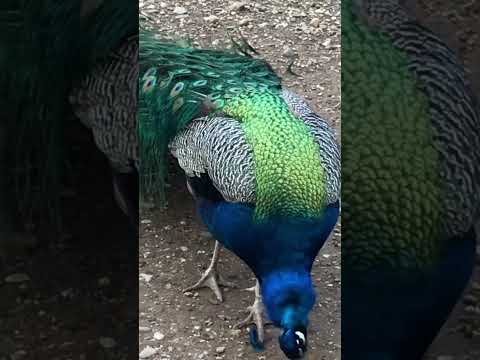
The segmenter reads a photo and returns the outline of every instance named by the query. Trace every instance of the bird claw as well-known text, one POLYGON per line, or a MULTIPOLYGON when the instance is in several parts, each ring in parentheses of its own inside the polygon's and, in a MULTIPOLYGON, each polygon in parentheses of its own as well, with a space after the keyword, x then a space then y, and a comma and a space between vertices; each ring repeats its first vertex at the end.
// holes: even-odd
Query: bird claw
POLYGON ((256 290, 256 285, 255 286, 248 288, 242 290, 246 291, 253 292, 256 290))
POLYGON ((227 280, 220 274, 218 274, 218 284, 223 287, 230 288, 237 288, 237 285, 234 283, 227 280))
POLYGON ((263 323, 263 328, 274 325, 273 322, 269 321, 270 320, 263 321, 262 315, 262 311, 261 300, 259 305, 255 304, 249 307, 245 310, 250 313, 249 314, 246 319, 243 320, 235 325, 235 327, 239 328, 243 328, 251 324, 254 324, 258 326, 256 322, 257 317, 261 319, 258 321, 263 323), (259 309, 254 309, 254 307, 257 307, 258 305, 259 309))
POLYGON ((223 302, 223 298, 220 286, 233 288, 237 286, 236 285, 224 279, 221 275, 217 273, 217 264, 219 256, 220 247, 220 243, 216 240, 214 250, 210 265, 204 273, 198 282, 192 286, 184 290, 183 292, 187 292, 201 288, 206 287, 210 288, 213 292, 217 300, 208 300, 213 304, 218 304, 223 302))
POLYGON ((205 272, 197 283, 190 287, 186 288, 183 292, 187 292, 198 289, 206 287, 210 288, 213 292, 217 301, 210 299, 209 301, 213 304, 218 304, 223 302, 223 296, 221 291, 220 286, 224 287, 235 288, 236 285, 224 279, 221 275, 217 273, 215 267, 209 267, 205 272))
POLYGON ((249 312, 248 316, 243 320, 235 325, 235 327, 239 328, 243 328, 247 326, 252 324, 256 324, 258 329, 262 329, 263 327, 263 321, 262 312, 263 310, 261 304, 258 304, 256 299, 254 303, 252 306, 247 307, 247 312, 249 312))
POLYGON ((213 292, 219 303, 223 302, 223 298, 222 293, 219 286, 219 281, 217 281, 217 277, 216 270, 210 266, 205 272, 197 283, 192 286, 185 289, 184 292, 188 292, 194 290, 206 287, 210 288, 213 292))
POLYGON ((249 325, 253 324, 254 326, 253 330, 256 331, 255 342, 257 344, 251 343, 256 348, 258 348, 258 343, 263 344, 264 340, 264 329, 266 325, 270 325, 270 322, 264 323, 263 318, 263 306, 260 294, 260 287, 258 281, 254 287, 245 289, 247 291, 255 291, 255 298, 254 302, 251 306, 247 307, 248 315, 244 320, 240 322, 235 325, 236 328, 243 328, 249 325))

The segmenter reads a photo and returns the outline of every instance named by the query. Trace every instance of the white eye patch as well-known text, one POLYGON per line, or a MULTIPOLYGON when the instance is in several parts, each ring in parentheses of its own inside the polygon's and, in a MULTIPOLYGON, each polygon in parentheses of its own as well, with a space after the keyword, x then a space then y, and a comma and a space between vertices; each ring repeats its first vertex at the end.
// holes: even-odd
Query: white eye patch
MULTIPOLYGON (((304 344, 305 342, 305 337, 303 333, 299 331, 296 331, 295 334, 296 335, 301 339, 304 344)), ((297 339, 297 343, 298 345, 298 341, 297 339)))

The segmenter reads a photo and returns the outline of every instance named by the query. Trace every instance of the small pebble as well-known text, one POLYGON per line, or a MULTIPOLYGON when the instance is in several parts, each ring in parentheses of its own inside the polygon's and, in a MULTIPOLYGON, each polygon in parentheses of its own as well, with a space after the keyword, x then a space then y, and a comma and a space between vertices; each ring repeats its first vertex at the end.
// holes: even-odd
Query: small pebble
POLYGON ((183 15, 188 13, 188 10, 184 7, 182 7, 178 6, 180 7, 175 7, 173 11, 174 13, 179 15, 183 15))
POLYGON ((318 18, 314 18, 310 21, 310 25, 313 27, 319 27, 319 26, 321 22, 322 21, 318 18))
POLYGON ((295 57, 297 54, 297 52, 291 48, 286 48, 283 53, 284 56, 288 57, 292 58, 290 57, 295 57))
POLYGON ((148 283, 152 279, 153 275, 143 273, 142 272, 139 276, 141 280, 142 280, 148 283))
POLYGON ((251 19, 247 18, 245 18, 241 20, 238 23, 239 26, 244 26, 250 23, 251 21, 251 19))
POLYGON ((159 332, 155 332, 153 336, 154 338, 154 339, 162 341, 160 340, 162 340, 166 337, 165 336, 163 333, 159 332))
POLYGON ((141 352, 140 351, 139 358, 148 358, 156 354, 158 350, 150 346, 146 346, 141 352))
POLYGON ((243 10, 246 8, 247 2, 241 1, 236 1, 232 3, 228 8, 229 11, 236 11, 243 10))
POLYGON ((204 17, 204 20, 207 22, 213 22, 211 23, 218 21, 219 19, 218 17, 214 15, 211 15, 207 17, 204 17))

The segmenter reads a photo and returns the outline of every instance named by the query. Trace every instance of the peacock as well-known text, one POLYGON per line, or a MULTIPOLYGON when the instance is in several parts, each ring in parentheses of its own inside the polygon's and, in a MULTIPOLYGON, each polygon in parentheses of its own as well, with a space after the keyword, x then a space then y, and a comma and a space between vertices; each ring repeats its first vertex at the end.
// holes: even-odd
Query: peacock
POLYGON ((0 130, 8 134, 6 142, 2 147, 2 166, 15 170, 14 174, 5 178, 1 184, 14 190, 8 200, 10 208, 21 221, 48 224, 47 228, 55 227, 58 235, 61 225, 60 194, 68 160, 64 136, 64 129, 73 112, 92 130, 97 146, 107 155, 113 168, 114 190, 120 206, 127 212, 135 225, 135 204, 137 207, 138 188, 135 184, 135 164, 139 164, 134 150, 138 147, 136 139, 136 108, 138 69, 138 2, 130 0, 115 1, 107 0, 79 0, 68 2, 54 0, 7 2, 0 6, 0 65, 3 71, 0 79, 2 91, 2 116, 5 120, 0 130))
POLYGON ((476 243, 475 222, 479 220, 480 194, 480 130, 479 105, 471 90, 466 74, 453 52, 433 33, 419 23, 398 0, 343 0, 342 5, 342 228, 342 360, 420 360, 431 344, 467 285, 474 265, 476 243))
POLYGON ((315 258, 332 231, 339 217, 340 165, 340 150, 333 130, 300 96, 283 87, 280 78, 265 61, 250 55, 251 46, 237 46, 235 52, 196 48, 183 41, 176 43, 159 39, 153 31, 140 29, 140 108, 139 129, 142 186, 143 192, 158 191, 165 178, 167 153, 171 153, 185 173, 187 186, 195 201, 200 217, 217 241, 211 263, 199 282, 189 289, 209 286, 222 301, 216 266, 221 244, 249 265, 256 278, 254 304, 249 308, 250 314, 240 326, 250 324, 252 317, 255 324, 251 333, 251 343, 259 350, 263 347, 264 333, 262 315, 263 304, 272 323, 283 330, 278 344, 289 359, 301 358, 306 351, 308 319, 316 300, 316 296, 310 272, 315 258))

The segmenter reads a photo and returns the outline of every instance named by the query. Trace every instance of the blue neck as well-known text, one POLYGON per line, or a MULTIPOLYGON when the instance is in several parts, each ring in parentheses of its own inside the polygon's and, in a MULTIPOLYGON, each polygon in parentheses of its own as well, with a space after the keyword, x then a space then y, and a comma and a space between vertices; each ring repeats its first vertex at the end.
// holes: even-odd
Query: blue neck
POLYGON ((310 274, 300 267, 273 272, 266 276, 260 279, 262 290, 262 297, 269 317, 275 325, 287 329, 294 329, 300 327, 307 327, 308 323, 308 316, 315 303, 316 297, 310 274))

